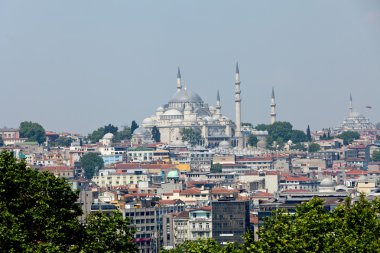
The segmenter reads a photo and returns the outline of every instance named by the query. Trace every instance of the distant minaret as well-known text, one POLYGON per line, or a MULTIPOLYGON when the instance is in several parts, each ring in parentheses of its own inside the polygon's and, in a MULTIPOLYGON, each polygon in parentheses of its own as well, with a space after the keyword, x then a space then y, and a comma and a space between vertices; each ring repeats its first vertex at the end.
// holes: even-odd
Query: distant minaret
POLYGON ((238 63, 236 63, 235 82, 235 101, 236 125, 235 135, 237 139, 238 145, 239 148, 243 148, 243 141, 241 133, 241 100, 240 93, 241 95, 240 84, 240 75, 239 70, 238 63))
POLYGON ((217 115, 221 115, 221 107, 220 100, 219 89, 217 92, 216 110, 216 113, 217 115))
POLYGON ((271 106, 271 115, 270 113, 271 119, 271 124, 275 123, 276 121, 276 108, 275 97, 274 88, 272 88, 271 103, 270 108, 271 106))
POLYGON ((352 97, 351 93, 350 92, 350 96, 349 109, 349 114, 350 116, 353 112, 352 97))
POLYGON ((182 89, 181 78, 180 68, 178 66, 177 79, 177 91, 180 91, 182 89))

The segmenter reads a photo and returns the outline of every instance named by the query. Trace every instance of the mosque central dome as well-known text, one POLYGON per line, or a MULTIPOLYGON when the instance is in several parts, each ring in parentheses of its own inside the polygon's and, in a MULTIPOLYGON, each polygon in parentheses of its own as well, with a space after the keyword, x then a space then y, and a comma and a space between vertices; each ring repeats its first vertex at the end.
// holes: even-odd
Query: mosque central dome
POLYGON ((185 88, 180 90, 175 93, 169 103, 203 103, 203 101, 201 97, 196 93, 190 91, 185 88))

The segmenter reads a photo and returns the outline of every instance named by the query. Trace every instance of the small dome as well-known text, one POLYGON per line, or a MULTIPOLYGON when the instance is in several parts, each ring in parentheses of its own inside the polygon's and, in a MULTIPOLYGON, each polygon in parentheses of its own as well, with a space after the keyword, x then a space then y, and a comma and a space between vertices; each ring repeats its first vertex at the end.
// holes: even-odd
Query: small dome
POLYGON ((210 122, 214 121, 213 120, 211 117, 207 116, 206 115, 203 119, 206 121, 210 122))
POLYGON ((220 116, 218 115, 213 115, 212 119, 215 120, 219 120, 220 118, 220 116))
POLYGON ((219 147, 223 149, 227 149, 230 148, 230 143, 227 141, 222 141, 219 143, 219 147))
POLYGON ((135 130, 133 133, 133 135, 144 135, 148 133, 148 129, 147 131, 144 127, 140 127, 136 129, 135 130))
POLYGON ((257 147, 262 148, 266 148, 266 144, 267 144, 265 140, 263 139, 259 141, 258 140, 257 147))
POLYGON ((113 139, 114 135, 111 133, 106 133, 103 137, 103 139, 113 139))
POLYGON ((167 177, 168 178, 179 178, 179 174, 177 170, 172 170, 168 172, 167 177))
POLYGON ((145 118, 142 122, 142 124, 153 124, 153 122, 152 118, 145 118))
POLYGON ((167 111, 163 114, 166 116, 182 116, 182 113, 179 111, 175 109, 171 109, 167 111))
POLYGON ((156 110, 156 112, 164 112, 164 108, 161 106, 159 106, 156 110))
POLYGON ((328 178, 325 178, 321 181, 320 186, 321 187, 334 187, 334 183, 332 179, 330 177, 326 177, 328 178))

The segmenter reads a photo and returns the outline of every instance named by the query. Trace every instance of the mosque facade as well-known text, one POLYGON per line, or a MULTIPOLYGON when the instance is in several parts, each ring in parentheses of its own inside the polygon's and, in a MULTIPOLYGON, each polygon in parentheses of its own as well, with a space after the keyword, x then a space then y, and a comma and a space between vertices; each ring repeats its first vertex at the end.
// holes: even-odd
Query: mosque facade
POLYGON ((240 120, 240 76, 238 66, 236 66, 235 99, 237 124, 221 113, 221 103, 218 91, 215 107, 204 102, 202 98, 196 93, 188 90, 186 86, 182 85, 180 70, 178 68, 177 81, 177 90, 168 103, 158 107, 153 115, 144 119, 141 124, 141 128, 145 129, 150 132, 155 125, 159 129, 161 136, 161 142, 171 145, 182 144, 181 129, 190 128, 200 132, 202 137, 204 146, 218 146, 221 141, 232 143, 234 139, 237 145, 243 145, 241 139, 240 120))

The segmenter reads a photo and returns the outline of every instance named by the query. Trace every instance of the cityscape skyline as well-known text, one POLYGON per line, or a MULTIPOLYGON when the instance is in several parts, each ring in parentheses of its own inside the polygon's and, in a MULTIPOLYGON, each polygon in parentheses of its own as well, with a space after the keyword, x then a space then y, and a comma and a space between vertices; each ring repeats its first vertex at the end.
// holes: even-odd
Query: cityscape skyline
POLYGON ((277 121, 290 121, 296 128, 304 131, 309 123, 313 131, 320 128, 338 126, 348 114, 350 92, 353 97, 353 109, 367 116, 374 124, 380 121, 379 113, 380 103, 376 96, 380 91, 380 4, 375 1, 338 1, 331 3, 303 3, 271 4, 245 1, 234 3, 223 1, 181 3, 145 1, 141 3, 112 3, 92 5, 85 1, 74 8, 69 3, 51 3, 47 1, 37 1, 30 3, 3 1, 0 6, 0 80, 3 96, 2 118, 0 126, 16 127, 24 120, 38 122, 48 130, 57 131, 70 131, 86 134, 106 124, 127 125, 134 119, 139 125, 143 119, 149 116, 158 104, 162 104, 176 92, 176 68, 181 67, 182 77, 189 90, 196 92, 210 105, 215 105, 218 89, 220 94, 223 114, 234 120, 234 68, 238 60, 241 74, 242 122, 270 124, 271 87, 275 88, 277 121))

